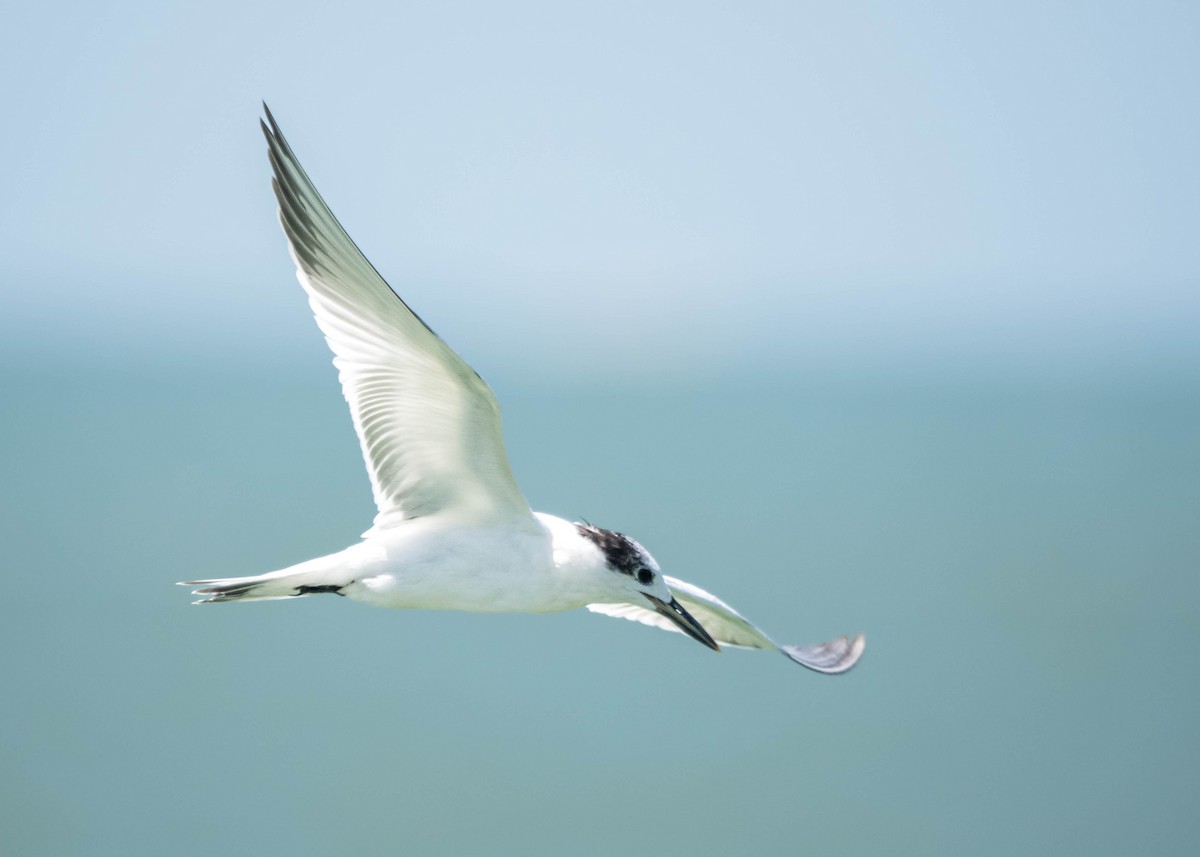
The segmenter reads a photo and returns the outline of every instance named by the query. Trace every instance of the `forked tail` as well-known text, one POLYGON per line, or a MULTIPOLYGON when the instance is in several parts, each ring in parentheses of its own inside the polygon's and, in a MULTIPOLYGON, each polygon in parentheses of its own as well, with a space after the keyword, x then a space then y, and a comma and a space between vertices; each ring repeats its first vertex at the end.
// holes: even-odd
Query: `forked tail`
POLYGON ((192 603, 216 603, 220 602, 272 600, 326 593, 344 595, 344 588, 354 581, 341 567, 337 554, 315 559, 278 571, 256 576, 181 582, 177 585, 199 587, 193 590, 193 594, 205 596, 192 603))

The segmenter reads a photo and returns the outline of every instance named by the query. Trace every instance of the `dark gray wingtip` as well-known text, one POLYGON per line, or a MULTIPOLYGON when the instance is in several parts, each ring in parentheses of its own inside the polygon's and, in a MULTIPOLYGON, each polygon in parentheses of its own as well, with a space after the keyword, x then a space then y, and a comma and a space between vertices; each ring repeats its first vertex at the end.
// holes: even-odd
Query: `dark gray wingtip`
POLYGON ((274 117, 267 103, 263 99, 262 104, 263 110, 270 125, 272 131, 277 134, 278 132, 278 126, 274 117))
POLYGON ((859 634, 853 637, 841 636, 829 641, 805 646, 795 646, 787 645, 779 647, 781 652, 795 662, 820 673, 834 675, 847 672, 859 661, 865 648, 865 635, 859 634))

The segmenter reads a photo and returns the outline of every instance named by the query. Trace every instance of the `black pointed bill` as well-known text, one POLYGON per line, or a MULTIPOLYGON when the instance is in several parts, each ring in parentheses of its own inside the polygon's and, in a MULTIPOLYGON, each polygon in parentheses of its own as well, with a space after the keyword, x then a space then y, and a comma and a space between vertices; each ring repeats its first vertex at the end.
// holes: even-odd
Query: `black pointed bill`
POLYGON ((682 607, 674 597, 669 603, 647 593, 643 593, 644 597, 649 601, 655 611, 672 621, 679 629, 695 640, 716 651, 720 651, 719 645, 695 618, 682 607))

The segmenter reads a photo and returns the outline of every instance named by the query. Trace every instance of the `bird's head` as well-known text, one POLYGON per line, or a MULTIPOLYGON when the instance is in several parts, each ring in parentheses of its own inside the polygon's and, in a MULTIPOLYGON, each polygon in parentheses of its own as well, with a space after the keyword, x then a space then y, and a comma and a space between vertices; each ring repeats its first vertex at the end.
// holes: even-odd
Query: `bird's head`
POLYGON ((687 635, 718 652, 720 647, 698 621, 680 605, 666 583, 654 558, 636 541, 620 533, 586 524, 575 524, 578 534, 597 547, 605 559, 606 567, 611 576, 608 580, 616 599, 653 610, 669 620, 687 635))

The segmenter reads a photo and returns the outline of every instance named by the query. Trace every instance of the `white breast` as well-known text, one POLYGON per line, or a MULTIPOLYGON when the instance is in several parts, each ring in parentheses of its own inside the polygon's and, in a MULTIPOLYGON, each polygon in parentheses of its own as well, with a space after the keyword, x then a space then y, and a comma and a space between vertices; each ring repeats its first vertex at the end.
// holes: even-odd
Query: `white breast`
POLYGON ((578 608, 597 600, 610 573, 606 571, 599 550, 579 536, 572 523, 541 513, 535 515, 542 526, 538 532, 501 526, 467 526, 441 515, 417 519, 372 537, 344 552, 355 581, 345 589, 346 596, 377 605, 396 608, 449 609, 483 612, 553 612, 578 608))

